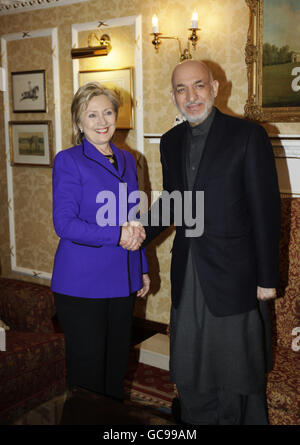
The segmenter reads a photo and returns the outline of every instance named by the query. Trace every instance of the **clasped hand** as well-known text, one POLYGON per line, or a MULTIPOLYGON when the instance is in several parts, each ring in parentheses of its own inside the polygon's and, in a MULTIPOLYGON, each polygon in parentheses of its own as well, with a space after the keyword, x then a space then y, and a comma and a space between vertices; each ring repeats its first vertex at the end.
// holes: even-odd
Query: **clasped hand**
POLYGON ((145 240, 146 236, 144 228, 139 222, 135 221, 127 222, 122 226, 121 238, 119 244, 123 249, 134 251, 139 249, 143 241, 145 240))

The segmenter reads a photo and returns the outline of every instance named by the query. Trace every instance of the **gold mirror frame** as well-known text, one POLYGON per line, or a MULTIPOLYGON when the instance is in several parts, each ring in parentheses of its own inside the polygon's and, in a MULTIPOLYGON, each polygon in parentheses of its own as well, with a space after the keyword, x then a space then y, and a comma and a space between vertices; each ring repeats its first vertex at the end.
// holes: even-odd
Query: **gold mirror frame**
POLYGON ((278 107, 274 108, 262 106, 262 85, 263 63, 263 22, 264 0, 245 0, 249 8, 250 17, 246 48, 245 49, 245 61, 247 66, 248 88, 248 99, 244 108, 245 117, 253 120, 267 122, 300 122, 300 107, 278 107))

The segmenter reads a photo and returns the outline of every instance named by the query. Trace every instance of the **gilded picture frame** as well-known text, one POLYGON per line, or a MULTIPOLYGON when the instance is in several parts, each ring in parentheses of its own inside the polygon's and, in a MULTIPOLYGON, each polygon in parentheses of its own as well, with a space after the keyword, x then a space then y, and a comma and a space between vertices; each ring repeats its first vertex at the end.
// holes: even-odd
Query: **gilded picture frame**
POLYGON ((134 129, 134 116, 133 73, 133 68, 131 67, 126 68, 107 70, 79 71, 79 87, 86 83, 96 81, 106 87, 116 91, 120 98, 121 104, 119 110, 116 129, 134 129))
POLYGON ((52 138, 52 125, 51 121, 9 121, 10 139, 10 162, 12 166, 19 165, 42 166, 52 167, 53 161, 52 138))
POLYGON ((250 119, 265 122, 300 122, 300 47, 298 20, 300 16, 300 0, 245 0, 249 8, 250 19, 245 52, 245 59, 247 68, 248 84, 248 98, 244 108, 245 116, 250 119))

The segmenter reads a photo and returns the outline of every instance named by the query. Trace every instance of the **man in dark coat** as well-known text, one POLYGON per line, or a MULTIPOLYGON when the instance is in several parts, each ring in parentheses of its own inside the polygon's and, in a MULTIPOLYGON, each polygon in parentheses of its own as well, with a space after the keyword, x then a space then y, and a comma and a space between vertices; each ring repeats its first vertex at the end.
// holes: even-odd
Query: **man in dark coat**
MULTIPOLYGON (((205 64, 198 61, 188 60, 176 66, 172 76, 172 97, 175 104, 186 120, 163 135, 160 148, 163 173, 163 189, 170 194, 175 191, 190 192, 190 203, 183 206, 182 225, 177 225, 172 252, 171 275, 172 304, 170 326, 170 371, 172 379, 177 385, 181 409, 182 421, 189 424, 268 424, 267 414, 265 374, 271 367, 271 350, 267 300, 275 298, 278 279, 278 261, 280 222, 280 197, 272 147, 266 132, 260 125, 224 114, 214 107, 214 99, 217 95, 219 85, 205 64), (195 217, 200 210, 196 194, 204 191, 204 232, 193 235, 187 222, 187 209, 195 217)), ((147 244, 165 228, 161 215, 158 226, 151 226, 151 215, 164 204, 162 199, 153 205, 148 215, 149 226, 145 226, 147 244)), ((176 219, 171 205, 171 223, 176 219)))

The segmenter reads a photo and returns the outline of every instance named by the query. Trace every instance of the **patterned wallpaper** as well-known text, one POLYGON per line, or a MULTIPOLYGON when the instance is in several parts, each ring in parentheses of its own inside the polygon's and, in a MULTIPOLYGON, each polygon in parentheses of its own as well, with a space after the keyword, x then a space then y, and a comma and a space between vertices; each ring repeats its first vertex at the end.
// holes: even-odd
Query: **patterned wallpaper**
MULTIPOLYGON (((50 271, 53 256, 56 248, 57 238, 50 220, 52 203, 51 198, 51 176, 52 170, 46 167, 18 166, 13 166, 13 179, 16 247, 17 265, 43 271, 50 271)), ((54 120, 52 61, 50 52, 51 44, 50 36, 19 41, 8 42, 7 48, 8 58, 8 72, 46 69, 47 101, 47 113, 11 113, 11 119, 17 121, 54 120)), ((10 110, 12 110, 12 101, 10 96, 10 110)), ((9 88, 11 91, 11 79, 9 78, 9 88)), ((53 135, 53 146, 55 146, 55 135, 53 135)))
MULTIPOLYGON (((58 26, 61 100, 62 145, 64 149, 71 145, 71 131, 70 108, 73 92, 72 62, 70 54, 72 38, 71 31, 72 24, 141 14, 143 22, 142 48, 143 52, 144 133, 163 133, 171 127, 176 113, 170 99, 170 78, 172 69, 178 61, 178 49, 176 41, 163 41, 159 53, 155 52, 151 43, 151 18, 154 13, 158 14, 160 30, 169 35, 178 35, 185 46, 192 12, 197 9, 199 16, 200 40, 192 57, 207 61, 220 82, 220 91, 217 103, 221 110, 230 114, 242 116, 247 96, 247 77, 244 59, 244 52, 249 20, 249 12, 245 0, 218 0, 202 2, 191 0, 183 5, 182 0, 134 0, 127 2, 120 0, 92 0, 82 3, 0 17, 1 35, 5 34, 53 27, 58 26)), ((54 252, 58 241, 52 226, 51 203, 51 169, 36 167, 18 167, 13 168, 17 265, 51 272, 54 252)), ((138 301, 136 305, 136 315, 160 322, 169 323, 170 295, 169 274, 171 246, 173 234, 170 232, 161 236, 154 245, 149 247, 148 252, 152 282, 152 292, 145 301, 138 301)), ((51 44, 47 37, 8 43, 8 62, 10 71, 45 69, 51 74, 51 44)), ((144 155, 139 156, 136 151, 136 139, 135 130, 118 132, 115 139, 117 144, 133 152, 138 163, 139 176, 145 180, 141 186, 146 190, 161 190, 161 171, 158 145, 150 144, 145 138, 144 155)), ((0 254, 1 275, 49 284, 49 281, 12 273, 10 267, 6 170, 4 137, 0 141, 0 254)), ((81 62, 81 66, 88 64, 88 69, 107 69, 134 65, 134 36, 132 27, 109 29, 114 49, 107 58, 99 58, 81 62)), ((47 115, 12 115, 11 119, 53 119, 53 95, 52 74, 47 77, 49 111, 47 115)), ((276 124, 277 132, 299 134, 299 124, 276 124)), ((0 112, 0 132, 3 136, 3 114, 0 112)), ((84 41, 87 33, 80 33, 79 38, 84 41)), ((0 91, 0 106, 2 110, 2 95, 0 91)), ((268 129, 275 130, 272 124, 268 129)))

